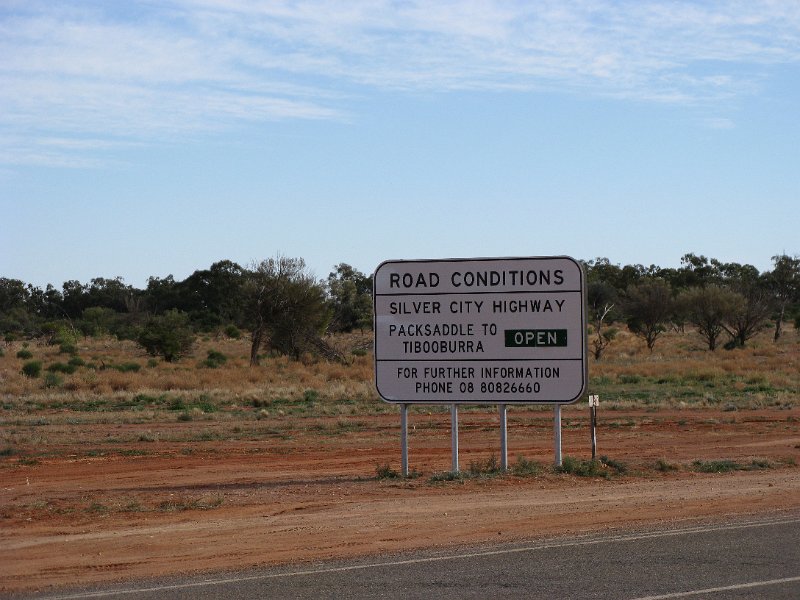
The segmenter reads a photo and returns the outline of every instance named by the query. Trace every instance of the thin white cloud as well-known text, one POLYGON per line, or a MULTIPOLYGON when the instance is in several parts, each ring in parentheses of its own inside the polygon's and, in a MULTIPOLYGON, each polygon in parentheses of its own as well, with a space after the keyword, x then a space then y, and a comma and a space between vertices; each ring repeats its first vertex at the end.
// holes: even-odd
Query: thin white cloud
MULTIPOLYGON (((720 103, 759 90, 757 74, 776 64, 800 64, 800 5, 793 2, 759 0, 721 3, 563 0, 526 1, 316 0, 258 2, 254 0, 143 0, 120 3, 5 1, 0 12, 0 129, 20 138, 107 139, 112 146, 122 139, 156 143, 167 136, 196 134, 269 119, 341 119, 351 110, 350 99, 375 89, 446 92, 456 90, 558 90, 639 101, 684 104, 720 103)), ((71 147, 69 159, 58 159, 60 150, 19 152, 15 161, 82 165, 102 162, 103 148, 71 147)), ((0 163, 13 153, 11 148, 0 146, 0 163)), ((47 146, 32 141, 30 149, 47 146)))

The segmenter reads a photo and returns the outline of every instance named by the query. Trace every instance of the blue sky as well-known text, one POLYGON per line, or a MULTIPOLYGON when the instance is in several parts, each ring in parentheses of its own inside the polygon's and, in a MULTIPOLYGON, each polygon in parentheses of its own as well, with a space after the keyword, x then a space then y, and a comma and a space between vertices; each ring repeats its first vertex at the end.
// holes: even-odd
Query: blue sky
POLYGON ((0 275, 40 285, 118 276, 141 288, 150 276, 183 278, 224 258, 246 265, 279 254, 302 258, 320 279, 343 261, 369 274, 386 259, 568 255, 581 259, 608 257, 613 263, 676 266, 687 251, 769 269, 773 254, 800 254, 800 3, 791 1, 669 2, 623 1, 311 1, 189 0, 70 1, 0 0, 0 275))

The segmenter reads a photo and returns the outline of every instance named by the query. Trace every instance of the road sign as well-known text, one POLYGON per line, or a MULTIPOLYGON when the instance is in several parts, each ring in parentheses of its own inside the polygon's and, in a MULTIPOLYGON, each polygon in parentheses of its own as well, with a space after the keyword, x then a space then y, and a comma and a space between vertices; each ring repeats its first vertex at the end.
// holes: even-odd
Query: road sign
POLYGON ((599 405, 599 395, 589 395, 588 399, 590 408, 591 407, 598 407, 599 405))
POLYGON ((580 263, 569 257, 531 257, 398 261, 385 261, 374 273, 375 353, 376 387, 381 397, 388 402, 407 403, 569 404, 578 400, 585 392, 587 381, 587 352, 584 273, 580 263))

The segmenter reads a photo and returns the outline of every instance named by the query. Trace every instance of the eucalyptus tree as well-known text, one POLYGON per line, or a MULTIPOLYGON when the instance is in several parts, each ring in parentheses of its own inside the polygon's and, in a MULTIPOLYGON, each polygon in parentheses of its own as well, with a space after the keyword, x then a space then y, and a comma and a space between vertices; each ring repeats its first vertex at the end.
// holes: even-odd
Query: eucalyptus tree
POLYGON ((647 278, 628 286, 625 296, 625 312, 627 319, 627 325, 630 331, 645 340, 648 348, 651 352, 659 336, 667 329, 667 325, 673 316, 675 307, 670 286, 664 280, 647 278))
POLYGON ((774 340, 776 341, 780 338, 782 331, 782 324, 786 317, 786 309, 792 304, 800 301, 800 257, 796 256, 792 257, 785 255, 772 256, 774 266, 773 270, 765 275, 766 285, 772 293, 776 308, 774 340))
POLYGON ((325 284, 327 295, 333 311, 331 325, 332 331, 350 332, 356 329, 364 330, 371 327, 372 317, 372 277, 364 274, 346 263, 340 263, 329 275, 325 284))
POLYGON ((723 326, 732 338, 732 346, 744 347, 747 341, 763 329, 768 322, 772 312, 772 297, 767 280, 753 265, 742 265, 738 263, 725 263, 720 265, 720 271, 723 276, 724 285, 738 293, 744 298, 744 302, 738 304, 737 309, 730 314, 723 322, 723 326))
POLYGON ((728 288, 712 284, 703 287, 697 286, 681 292, 677 299, 678 312, 693 325, 706 342, 708 349, 712 351, 716 349, 719 336, 725 331, 724 323, 731 320, 732 316, 740 312, 745 302, 744 297, 728 288))
POLYGON ((308 272, 303 259, 278 256, 254 264, 248 272, 247 279, 243 287, 248 324, 251 330, 250 365, 257 365, 259 348, 266 344, 271 350, 297 358, 305 351, 316 349, 323 345, 320 339, 330 320, 330 312, 323 285, 308 272))
POLYGON ((591 342, 594 358, 599 361, 604 351, 616 335, 617 331, 614 327, 606 327, 606 324, 611 322, 616 315, 615 308, 619 302, 618 293, 612 285, 603 281, 597 280, 588 282, 587 289, 587 295, 588 315, 593 329, 591 342))

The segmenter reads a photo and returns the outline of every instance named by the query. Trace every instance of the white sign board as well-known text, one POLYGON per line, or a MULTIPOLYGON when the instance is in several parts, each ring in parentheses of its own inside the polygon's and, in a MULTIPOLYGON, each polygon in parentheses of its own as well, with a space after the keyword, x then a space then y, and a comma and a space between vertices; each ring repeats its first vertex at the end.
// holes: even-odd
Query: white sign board
POLYGON ((577 401, 585 392, 588 379, 584 273, 580 264, 570 257, 535 257, 525 258, 388 261, 380 264, 374 275, 374 310, 376 387, 383 400, 396 403, 468 403, 519 404, 528 403, 565 404, 577 401))

